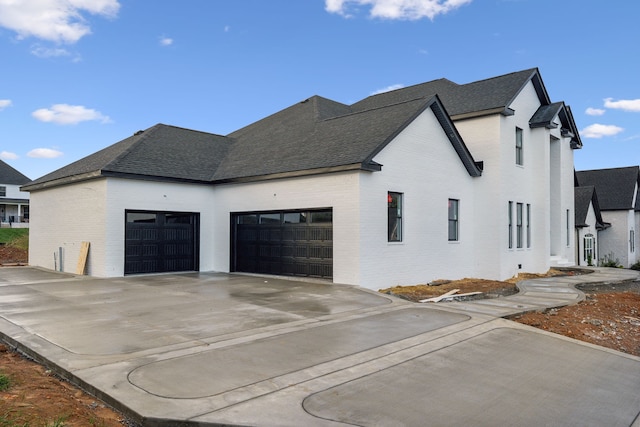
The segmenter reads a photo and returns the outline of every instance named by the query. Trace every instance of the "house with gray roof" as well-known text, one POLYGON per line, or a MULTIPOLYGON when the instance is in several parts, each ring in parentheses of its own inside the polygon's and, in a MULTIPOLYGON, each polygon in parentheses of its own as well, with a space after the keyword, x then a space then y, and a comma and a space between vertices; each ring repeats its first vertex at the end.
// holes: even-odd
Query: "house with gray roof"
POLYGON ((30 179, 0 159, 0 226, 5 227, 18 227, 25 228, 29 226, 29 193, 20 190, 20 187, 30 181, 30 179))
POLYGON ((461 85, 442 79, 375 95, 349 105, 315 95, 226 136, 158 124, 25 185, 33 205, 30 264, 54 269, 53 251, 65 254, 58 268, 72 272, 82 242, 90 242, 88 274, 104 277, 175 271, 215 271, 318 278, 376 289, 392 285, 423 283, 440 278, 478 277, 503 279, 521 272, 544 272, 553 264, 575 264, 574 237, 573 151, 583 146, 569 108, 562 102, 551 102, 537 68, 461 85), (63 201, 74 201, 73 213, 63 201))
POLYGON ((576 172, 577 186, 592 186, 595 190, 603 221, 611 225, 599 233, 597 248, 599 255, 598 260, 602 261, 605 256, 614 260, 618 260, 622 266, 629 267, 640 260, 639 250, 640 238, 638 231, 640 227, 640 204, 639 200, 640 170, 639 166, 580 171, 576 172))
POLYGON ((575 214, 577 265, 584 266, 593 266, 597 265, 599 258, 599 233, 612 225, 604 221, 601 212, 596 190, 594 186, 577 186, 574 188, 575 202, 575 214))

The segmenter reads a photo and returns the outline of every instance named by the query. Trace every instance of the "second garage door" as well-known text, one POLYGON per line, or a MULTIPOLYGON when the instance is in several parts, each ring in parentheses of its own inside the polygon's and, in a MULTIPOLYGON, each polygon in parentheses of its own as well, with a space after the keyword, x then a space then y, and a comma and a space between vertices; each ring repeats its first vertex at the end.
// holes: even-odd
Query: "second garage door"
POLYGON ((232 215, 232 254, 231 267, 232 271, 266 274, 324 278, 330 279, 333 275, 332 209, 317 210, 276 211, 262 212, 238 213, 232 215))

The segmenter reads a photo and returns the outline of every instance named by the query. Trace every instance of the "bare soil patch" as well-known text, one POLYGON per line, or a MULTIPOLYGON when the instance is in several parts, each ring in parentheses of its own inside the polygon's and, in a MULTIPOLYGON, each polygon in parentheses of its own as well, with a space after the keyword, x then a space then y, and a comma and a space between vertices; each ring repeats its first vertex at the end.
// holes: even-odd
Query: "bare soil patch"
POLYGON ((555 333, 637 356, 640 356, 640 281, 613 285, 607 284, 585 286, 582 290, 586 295, 586 299, 575 305, 554 309, 550 309, 543 312, 534 312, 512 317, 511 320, 555 333))
MULTIPOLYGON (((613 349, 640 357, 640 280, 613 284, 587 284, 576 287, 586 293, 586 300, 575 305, 512 316, 511 320, 572 338, 613 349)), ((454 289, 460 289, 459 293, 482 292, 481 296, 463 297, 467 299, 496 298, 517 293, 516 282, 532 278, 579 274, 579 271, 568 269, 553 269, 544 275, 523 274, 507 281, 494 281, 470 278, 454 281, 440 280, 432 285, 400 286, 384 289, 379 292, 397 296, 414 302, 441 295, 454 289)))
MULTIPOLYGON (((8 382, 8 388, 0 393, 0 427, 41 427, 50 426, 81 427, 92 426, 99 427, 134 426, 135 424, 107 406, 104 403, 55 375, 39 364, 30 360, 0 344, 0 384, 4 381, 8 382)), ((28 261, 28 251, 8 245, 0 245, 0 276, 3 269, 18 265, 26 265, 28 261)))

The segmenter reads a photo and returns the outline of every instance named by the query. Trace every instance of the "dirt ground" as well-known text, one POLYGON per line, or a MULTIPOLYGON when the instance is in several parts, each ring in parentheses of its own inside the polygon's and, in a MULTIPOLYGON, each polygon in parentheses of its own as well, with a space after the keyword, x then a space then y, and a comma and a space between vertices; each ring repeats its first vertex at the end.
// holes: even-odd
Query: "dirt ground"
MULTIPOLYGON (((0 391, 0 427, 83 427, 90 426, 99 427, 134 426, 135 424, 109 408, 102 402, 84 392, 67 382, 58 378, 42 366, 28 359, 0 344, 0 385, 8 382, 8 389, 0 391)), ((0 248, 0 275, 3 268, 10 268, 15 265, 25 265, 28 260, 27 251, 3 245, 0 248)))
MULTIPOLYGON (((81 426, 112 427, 125 425, 130 426, 136 425, 96 399, 57 377, 43 367, 0 345, 0 386, 5 377, 10 385, 6 391, 0 391, 0 427, 81 426)), ((581 340, 640 356, 640 282, 632 282, 621 285, 583 288, 588 298, 583 302, 573 306, 549 310, 544 313, 532 313, 516 316, 512 320, 581 340)), ((459 289, 458 293, 481 292, 481 294, 466 298, 496 298, 517 292, 515 285, 516 281, 539 275, 520 275, 519 278, 504 282, 475 279, 466 279, 458 281, 438 281, 437 286, 425 285, 389 288, 381 291, 415 301, 441 295, 454 289, 459 289)), ((24 265, 27 261, 27 252, 0 245, 0 266, 0 270, 11 265, 24 265)), ((548 275, 577 274, 572 271, 551 270, 548 275)))
MULTIPOLYGON (((586 294, 586 300, 575 305, 538 312, 534 312, 511 317, 514 321, 583 341, 610 348, 640 357, 640 281, 636 281, 613 285, 598 284, 577 286, 586 294)), ((546 275, 523 274, 507 281, 493 281, 478 279, 466 279, 454 281, 438 280, 430 285, 402 286, 379 290, 383 293, 392 294, 415 302, 425 299, 442 295, 454 289, 459 289, 459 294, 480 291, 481 295, 465 297, 466 299, 489 298, 496 298, 516 293, 515 282, 534 277, 579 274, 574 270, 551 270, 546 275)))

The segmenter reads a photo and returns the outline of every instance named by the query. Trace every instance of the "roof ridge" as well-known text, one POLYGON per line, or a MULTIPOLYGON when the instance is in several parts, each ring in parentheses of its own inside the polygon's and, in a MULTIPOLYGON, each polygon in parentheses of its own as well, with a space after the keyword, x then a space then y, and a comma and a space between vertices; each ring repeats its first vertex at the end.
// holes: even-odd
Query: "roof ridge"
POLYGON ((368 109, 352 111, 350 113, 325 119, 321 121, 327 121, 347 117, 355 115, 383 109, 418 101, 424 99, 426 104, 438 95, 431 95, 429 96, 423 96, 390 104, 386 104, 378 106, 373 107, 368 109))
POLYGON ((138 131, 134 133, 133 137, 139 137, 136 141, 132 142, 131 145, 104 165, 100 170, 109 170, 109 168, 115 165, 120 161, 125 158, 139 145, 141 141, 148 139, 150 133, 155 133, 160 126, 167 126, 159 123, 151 127, 144 130, 138 131))

